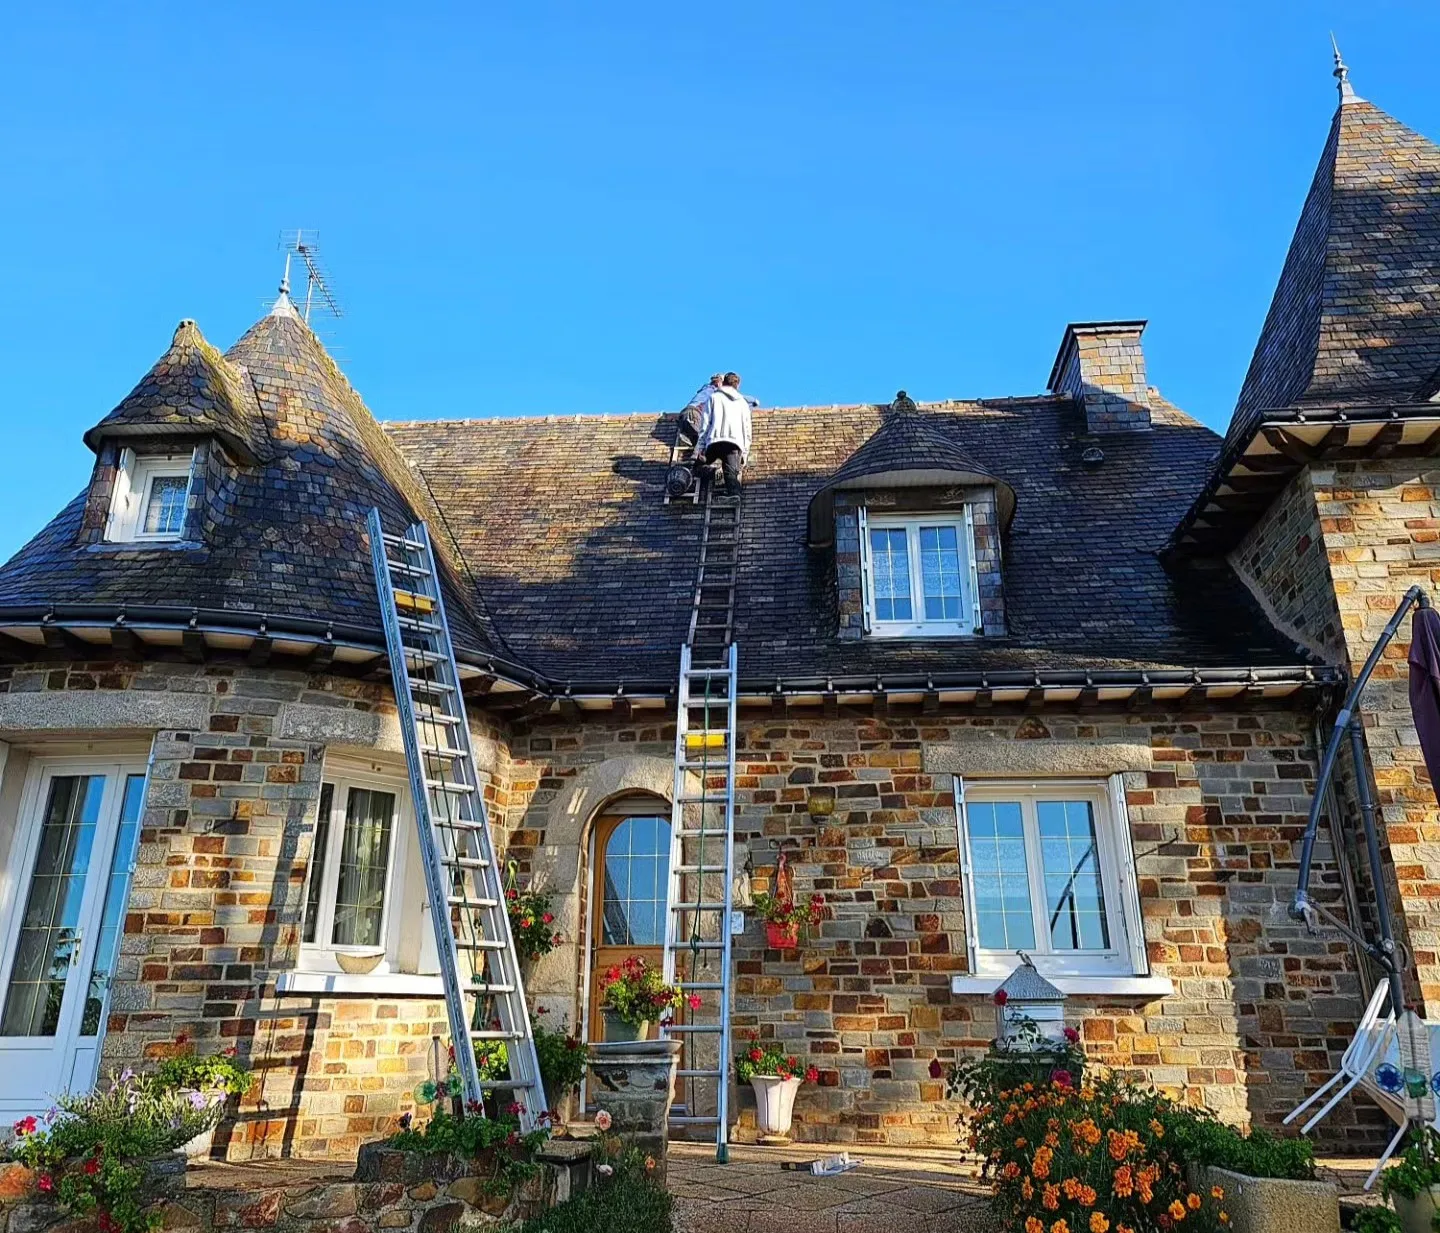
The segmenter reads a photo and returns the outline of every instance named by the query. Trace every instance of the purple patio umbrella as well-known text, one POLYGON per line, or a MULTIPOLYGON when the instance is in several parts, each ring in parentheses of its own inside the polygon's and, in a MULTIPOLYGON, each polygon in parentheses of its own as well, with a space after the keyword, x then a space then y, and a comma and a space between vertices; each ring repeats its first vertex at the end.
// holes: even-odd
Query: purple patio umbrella
POLYGON ((1412 639, 1409 654, 1409 694, 1411 709, 1432 786, 1440 786, 1440 612, 1427 605, 1415 607, 1412 625, 1412 639))

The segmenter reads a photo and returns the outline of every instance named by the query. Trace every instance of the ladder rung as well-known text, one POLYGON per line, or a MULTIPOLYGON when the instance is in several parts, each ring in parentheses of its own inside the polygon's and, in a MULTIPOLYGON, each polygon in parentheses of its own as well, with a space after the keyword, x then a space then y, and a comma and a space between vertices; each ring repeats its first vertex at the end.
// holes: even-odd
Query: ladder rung
POLYGON ((484 869, 490 867, 490 862, 482 857, 451 857, 443 863, 450 867, 465 869, 484 869))
POLYGON ((723 991, 726 987, 725 982, 696 982, 677 980, 675 983, 677 988, 702 991, 723 991))
POLYGON ((497 951, 507 949, 504 941, 496 939, 475 939, 469 940, 455 939, 455 945, 458 949, 473 950, 497 951))
POLYGON ((454 687, 443 682, 429 681, 407 676, 407 683, 413 692, 436 693, 455 693, 454 687))
POLYGON ((666 1026, 664 1030, 669 1033, 706 1034, 718 1034, 722 1032, 722 1026, 718 1024, 679 1024, 681 1025, 671 1024, 666 1026))
POLYGON ((672 867, 672 872, 690 874, 721 873, 727 872, 725 866, 707 865, 679 865, 672 867))
POLYGON ((667 1119, 670 1125, 718 1125, 718 1118, 713 1116, 696 1116, 671 1116, 667 1119))
POLYGON ((459 718, 442 712, 427 709, 417 711, 415 716, 417 724, 426 723, 454 726, 460 723, 459 718))
MULTIPOLYGON (((709 941, 694 940, 683 942, 677 942, 673 948, 678 953, 694 950, 715 951, 723 950, 725 943, 721 941, 709 941)), ((724 872, 722 867, 715 872, 724 872)))
POLYGON ((406 647, 404 653, 404 657, 408 663, 413 662, 423 667, 432 664, 440 664, 445 662, 446 657, 438 653, 418 648, 406 647))
POLYGON ((525 1090, 537 1086, 534 1079, 482 1079, 480 1085, 482 1089, 501 1090, 525 1090))
POLYGON ((451 895, 446 898, 449 905, 455 907, 466 907, 486 909, 493 908, 500 906, 501 901, 493 898, 472 898, 461 895, 451 895))
POLYGON ((700 902, 702 903, 684 903, 671 905, 671 911, 677 912, 688 911, 723 911, 727 905, 719 903, 700 902))
POLYGON ((510 994, 516 991, 514 984, 496 984, 481 982, 470 982, 465 985, 465 992, 484 994, 510 994))
POLYGON ((384 542, 388 545, 401 548, 405 550, 417 552, 424 551, 425 545, 419 541, 413 540, 407 537, 392 535, 387 533, 383 535, 384 542))
POLYGON ((509 1041, 525 1039, 523 1032, 491 1029, 471 1029, 469 1035, 472 1040, 492 1040, 509 1041))
POLYGON ((470 785, 462 782, 454 781, 425 779, 426 787, 432 791, 443 792, 459 795, 469 795, 473 790, 470 785))
POLYGON ((714 796, 716 795, 683 795, 677 798, 679 803, 683 805, 697 804, 701 805, 712 804, 727 804, 730 798, 725 795, 714 796))
POLYGON ((705 1078, 718 1079, 723 1077, 723 1072, 712 1070, 686 1069, 680 1069, 675 1072, 677 1077, 700 1078, 705 1078))
POLYGON ((418 747, 422 753, 428 756, 447 759, 456 759, 465 757, 465 752, 460 749, 438 746, 421 743, 418 747))
POLYGON ((430 576, 429 571, 425 568, 387 558, 387 567, 393 572, 398 572, 422 578, 430 576))
POLYGON ((695 678, 729 677, 729 669, 692 668, 685 675, 695 678))

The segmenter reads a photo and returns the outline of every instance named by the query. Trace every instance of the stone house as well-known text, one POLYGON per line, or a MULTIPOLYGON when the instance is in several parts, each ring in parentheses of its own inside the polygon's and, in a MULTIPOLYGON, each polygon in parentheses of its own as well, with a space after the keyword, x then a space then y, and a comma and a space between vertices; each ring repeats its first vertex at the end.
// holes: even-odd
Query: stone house
MULTIPOLYGON (((736 830, 754 887, 765 886, 784 850, 800 891, 826 897, 827 917, 798 952, 769 951, 756 920, 736 940, 735 1026, 784 1040, 821 1073, 796 1105, 800 1137, 842 1143, 954 1142, 954 1113, 929 1071, 994 1035, 992 993, 1024 952, 1062 989, 1087 1051, 1237 1119, 1272 1125, 1339 1061, 1370 980, 1345 941, 1308 935, 1286 915, 1316 764, 1316 733, 1401 592, 1439 569, 1440 149, 1353 93, 1342 76, 1341 99, 1228 432, 1222 441, 1148 384, 1140 320, 1069 325, 1043 394, 1015 398, 758 410, 745 494, 736 624, 742 691, 736 830), (835 812, 812 818, 811 801, 833 789, 835 812)), ((493 825, 520 880, 550 893, 564 943, 529 972, 531 1001, 594 1038, 596 966, 655 945, 664 916, 677 660, 694 589, 700 510, 662 499, 675 415, 377 422, 284 294, 223 356, 189 320, 136 388, 84 436, 95 459, 91 483, 0 570, 0 1110, 19 1116, 104 1070, 162 1056, 183 1033, 204 1050, 233 1046, 260 1074, 227 1134, 230 1157, 351 1155, 408 1109, 445 1027, 364 527, 372 505, 397 529, 418 516, 433 527, 493 825), (384 955, 373 973, 344 972, 338 956, 366 948, 384 955)), ((1407 719, 1397 646, 1370 701, 1369 748, 1418 991, 1429 1010, 1440 995, 1440 888, 1431 790, 1407 719)), ((1342 809, 1318 861, 1317 895, 1353 916, 1365 894, 1342 809)), ((1380 1113, 1357 1101, 1325 1127, 1354 1145, 1382 1132, 1380 1113)))

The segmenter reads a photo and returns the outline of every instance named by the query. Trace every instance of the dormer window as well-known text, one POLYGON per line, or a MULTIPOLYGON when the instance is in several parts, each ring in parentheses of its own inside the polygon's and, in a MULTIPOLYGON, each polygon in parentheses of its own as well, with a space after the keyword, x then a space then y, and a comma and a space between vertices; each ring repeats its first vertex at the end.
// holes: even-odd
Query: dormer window
POLYGON ((982 629, 972 509, 968 506, 932 516, 869 513, 862 505, 859 511, 865 631, 876 637, 970 636, 982 629))
POLYGON ((194 463, 194 449, 183 453, 140 454, 126 447, 121 453, 113 491, 105 538, 112 542, 156 543, 181 540, 184 532, 194 463))

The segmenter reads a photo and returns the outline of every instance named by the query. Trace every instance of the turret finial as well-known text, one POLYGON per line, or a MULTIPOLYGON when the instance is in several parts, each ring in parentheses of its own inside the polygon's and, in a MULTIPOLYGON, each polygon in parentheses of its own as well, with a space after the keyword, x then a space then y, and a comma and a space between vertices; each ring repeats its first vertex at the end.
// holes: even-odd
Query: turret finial
POLYGON ((1334 60, 1333 76, 1337 79, 1337 84, 1341 107, 1347 103, 1361 101, 1350 83, 1348 66, 1344 63, 1335 38, 1332 31, 1331 38, 1334 60))
POLYGON ((290 270, 291 254, 287 251, 284 270, 278 296, 271 308, 270 315, 275 316, 296 316, 295 310, 289 295, 290 285, 289 276, 290 270))

